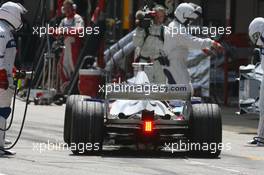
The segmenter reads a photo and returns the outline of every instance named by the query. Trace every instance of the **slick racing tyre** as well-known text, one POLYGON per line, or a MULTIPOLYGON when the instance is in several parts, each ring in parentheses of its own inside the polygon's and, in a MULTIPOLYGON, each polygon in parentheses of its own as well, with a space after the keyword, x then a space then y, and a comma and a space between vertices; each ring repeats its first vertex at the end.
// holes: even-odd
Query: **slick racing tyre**
POLYGON ((219 106, 215 104, 196 104, 192 106, 192 112, 190 118, 190 145, 189 150, 192 156, 195 156, 211 158, 216 158, 220 155, 222 147, 222 125, 221 112, 219 106))
POLYGON ((82 99, 87 98, 91 98, 88 96, 76 95, 72 95, 68 97, 66 103, 65 115, 64 122, 64 139, 65 143, 70 144, 70 135, 71 127, 72 113, 72 109, 73 105, 82 99))
POLYGON ((103 103, 98 102, 86 101, 80 101, 73 105, 71 133, 71 151, 75 154, 98 154, 102 150, 104 130, 104 107, 103 103))

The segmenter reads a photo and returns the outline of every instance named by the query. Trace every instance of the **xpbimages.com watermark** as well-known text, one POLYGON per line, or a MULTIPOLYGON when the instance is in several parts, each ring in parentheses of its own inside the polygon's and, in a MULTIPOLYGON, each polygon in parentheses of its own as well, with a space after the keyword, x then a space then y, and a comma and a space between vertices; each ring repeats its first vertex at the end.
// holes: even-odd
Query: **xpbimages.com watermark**
POLYGON ((48 142, 44 143, 33 143, 33 151, 41 153, 43 153, 47 151, 66 151, 64 150, 71 151, 78 151, 80 154, 91 151, 99 151, 100 149, 100 143, 69 143, 71 144, 63 143, 56 143, 50 142, 48 139, 48 142))
POLYGON ((165 143, 163 147, 164 150, 173 153, 181 151, 209 151, 214 154, 215 153, 219 150, 231 151, 232 150, 232 146, 231 143, 205 143, 207 142, 202 143, 188 142, 190 141, 184 142, 180 140, 179 142, 171 143, 165 143))
POLYGON ((110 93, 136 93, 140 94, 149 95, 152 93, 161 93, 180 92, 184 92, 188 91, 188 86, 184 85, 174 85, 156 84, 134 84, 112 83, 114 84, 100 85, 99 86, 99 93, 105 93, 106 95, 110 93))
POLYGON ((214 38, 215 37, 224 35, 228 35, 232 34, 232 28, 230 27, 211 27, 201 26, 203 27, 195 26, 190 26, 190 25, 186 27, 186 26, 180 24, 179 26, 171 26, 169 27, 165 26, 164 29, 165 34, 168 34, 172 36, 170 37, 173 37, 177 35, 183 35, 187 34, 192 35, 198 35, 209 36, 214 38))
POLYGON ((78 35, 79 37, 83 37, 86 35, 99 35, 100 33, 100 29, 97 25, 97 27, 52 27, 49 25, 45 26, 39 27, 33 27, 33 35, 36 35, 40 37, 44 36, 48 34, 49 35, 78 35))

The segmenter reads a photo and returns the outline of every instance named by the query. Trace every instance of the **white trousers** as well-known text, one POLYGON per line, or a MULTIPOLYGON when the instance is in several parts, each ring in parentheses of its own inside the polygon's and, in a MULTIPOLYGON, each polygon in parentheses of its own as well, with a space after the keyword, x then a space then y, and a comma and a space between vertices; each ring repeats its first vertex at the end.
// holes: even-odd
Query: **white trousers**
POLYGON ((12 98, 14 94, 14 90, 13 90, 9 88, 10 89, 4 90, 5 89, 0 89, 0 108, 10 107, 11 105, 12 98))
MULTIPOLYGON (((0 148, 4 148, 5 144, 4 146, 5 142, 5 132, 0 130, 0 148)), ((1 116, 0 117, 0 127, 1 129, 5 129, 6 127, 6 119, 1 116)))
MULTIPOLYGON (((12 97, 13 97, 14 91, 11 89, 3 90, 5 89, 0 89, 0 108, 4 108, 12 106, 11 105, 12 97)), ((0 131, 0 148, 3 148, 4 147, 5 139, 5 133, 4 131, 0 131)), ((6 127, 6 119, 4 117, 0 116, 0 127, 1 129, 5 129, 6 127)))
POLYGON ((260 90, 260 100, 259 102, 260 116, 258 128, 258 136, 264 138, 264 75, 263 77, 260 90))

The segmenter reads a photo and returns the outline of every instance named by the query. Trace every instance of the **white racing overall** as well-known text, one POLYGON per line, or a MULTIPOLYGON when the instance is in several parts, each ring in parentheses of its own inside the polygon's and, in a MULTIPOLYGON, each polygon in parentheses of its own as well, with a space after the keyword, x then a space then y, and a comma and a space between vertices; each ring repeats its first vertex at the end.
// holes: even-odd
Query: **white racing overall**
MULTIPOLYGON (((258 128, 258 137, 264 138, 264 73, 263 75, 261 84, 260 93, 260 100, 259 102, 260 116, 258 128)), ((261 49, 261 66, 264 71, 264 49, 261 49)), ((263 145, 264 145, 264 144, 260 144, 263 145)))
MULTIPOLYGON (((13 86, 12 70, 13 70, 16 53, 16 45, 12 32, 12 27, 6 22, 2 20, 0 20, 0 69, 5 69, 7 72, 8 79, 9 83, 9 87, 13 86)), ((11 102, 14 93, 13 88, 8 88, 7 90, 1 89, 0 90, 0 127, 1 129, 5 129, 6 125, 6 120, 8 117, 10 113, 11 109, 10 110, 11 102)), ((5 132, 1 131, 0 132, 0 148, 4 148, 4 142, 5 132)))
POLYGON ((170 61, 170 65, 168 68, 168 72, 171 76, 169 80, 170 84, 189 84, 191 81, 189 73, 187 67, 187 63, 186 63, 188 55, 190 49, 195 49, 200 50, 211 47, 213 43, 213 40, 206 38, 204 39, 193 36, 190 34, 186 32, 184 33, 185 30, 182 29, 187 28, 181 24, 175 20, 174 19, 164 31, 165 35, 164 49, 170 61), (182 30, 182 32, 179 31, 182 30))

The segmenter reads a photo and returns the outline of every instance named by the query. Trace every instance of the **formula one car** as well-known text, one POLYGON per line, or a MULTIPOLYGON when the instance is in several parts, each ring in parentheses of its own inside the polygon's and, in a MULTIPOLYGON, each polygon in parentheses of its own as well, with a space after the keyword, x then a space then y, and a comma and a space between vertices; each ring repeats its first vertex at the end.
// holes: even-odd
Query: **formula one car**
POLYGON ((150 148, 149 144, 154 148, 164 148, 164 145, 175 145, 179 144, 178 149, 182 148, 182 142, 192 155, 214 158, 219 156, 221 152, 222 132, 221 112, 219 106, 215 104, 203 104, 197 101, 192 103, 191 97, 192 91, 191 85, 167 84, 151 84, 144 70, 151 67, 151 63, 134 63, 133 65, 137 72, 134 78, 130 79, 123 83, 113 83, 105 84, 105 100, 94 99, 84 96, 73 95, 68 98, 66 107, 64 131, 64 140, 69 145, 81 145, 83 146, 71 151, 75 154, 85 153, 90 154, 96 154, 103 150, 103 144, 107 143, 107 140, 113 140, 115 145, 145 145, 150 148), (89 149, 84 151, 82 148, 88 144, 89 149))

